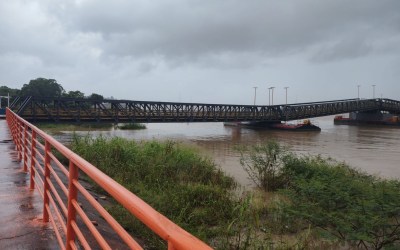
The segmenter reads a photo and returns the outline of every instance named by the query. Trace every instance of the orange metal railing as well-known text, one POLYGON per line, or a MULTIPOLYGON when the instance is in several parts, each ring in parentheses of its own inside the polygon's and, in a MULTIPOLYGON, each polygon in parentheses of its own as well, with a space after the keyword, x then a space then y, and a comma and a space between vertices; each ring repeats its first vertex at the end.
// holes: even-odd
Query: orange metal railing
POLYGON ((168 242, 168 249, 211 249, 210 247, 175 224, 154 209, 142 200, 85 160, 70 150, 55 139, 17 115, 7 108, 6 117, 18 154, 19 160, 23 161, 23 170, 30 173, 30 188, 38 190, 43 199, 43 221, 52 223, 58 241, 62 249, 77 249, 81 247, 88 249, 94 248, 111 249, 110 245, 93 223, 82 207, 78 199, 86 199, 87 203, 101 216, 130 249, 143 249, 132 237, 83 186, 78 179, 79 172, 83 172, 103 189, 120 204, 161 238, 168 242), (54 152, 60 154, 68 160, 69 164, 68 168, 64 166, 54 152), (93 246, 94 242, 88 239, 93 239, 99 246, 93 246))

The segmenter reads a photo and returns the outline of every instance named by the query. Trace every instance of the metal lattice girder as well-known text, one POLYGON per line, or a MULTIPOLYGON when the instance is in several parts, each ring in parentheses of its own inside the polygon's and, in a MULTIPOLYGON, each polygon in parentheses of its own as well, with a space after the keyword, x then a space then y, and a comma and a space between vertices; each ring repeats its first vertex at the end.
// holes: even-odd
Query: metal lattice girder
POLYGON ((156 102, 144 101, 118 100, 102 100, 58 98, 28 97, 26 98, 18 98, 19 102, 14 104, 13 109, 17 111, 21 116, 30 121, 80 122, 197 122, 251 121, 264 122, 272 122, 301 119, 339 114, 359 111, 363 112, 368 111, 386 111, 396 114, 400 113, 400 102, 388 99, 368 99, 364 100, 356 99, 351 99, 321 102, 301 103, 295 104, 264 106, 242 105, 214 104, 188 103, 156 102))

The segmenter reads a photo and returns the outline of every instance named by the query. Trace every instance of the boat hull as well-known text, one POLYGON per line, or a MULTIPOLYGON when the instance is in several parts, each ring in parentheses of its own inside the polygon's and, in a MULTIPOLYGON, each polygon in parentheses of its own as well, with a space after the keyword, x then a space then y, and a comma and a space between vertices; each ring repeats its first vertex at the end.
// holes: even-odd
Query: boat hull
POLYGON ((277 130, 298 131, 321 131, 321 129, 307 120, 303 123, 297 124, 291 124, 276 122, 270 123, 266 123, 244 122, 225 122, 224 125, 227 126, 240 127, 258 129, 256 128, 272 129, 277 130))
POLYGON ((315 125, 311 124, 286 124, 280 123, 282 124, 275 124, 271 125, 271 128, 274 129, 282 130, 295 131, 321 131, 321 128, 315 125))

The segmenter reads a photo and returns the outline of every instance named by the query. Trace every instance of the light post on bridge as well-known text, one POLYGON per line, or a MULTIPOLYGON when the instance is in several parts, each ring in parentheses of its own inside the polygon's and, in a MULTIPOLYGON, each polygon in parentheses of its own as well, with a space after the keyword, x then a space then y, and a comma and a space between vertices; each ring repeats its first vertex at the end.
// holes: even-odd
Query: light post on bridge
POLYGON ((358 91, 358 99, 360 99, 360 89, 361 85, 357 85, 358 91))
MULTIPOLYGON (((288 103, 287 99, 287 95, 288 89, 289 87, 284 87, 285 91, 286 99, 285 97, 286 101, 286 106, 288 103)), ((285 123, 286 125, 287 121, 288 116, 286 112, 286 115, 285 123)), ((286 107, 285 108, 286 110, 286 107)))
POLYGON ((284 87, 286 94, 286 106, 288 103, 287 98, 288 88, 290 87, 284 87))
POLYGON ((377 85, 372 85, 373 91, 373 99, 375 99, 375 86, 377 85))
POLYGON ((255 92, 254 93, 254 107, 256 104, 256 98, 257 88, 259 87, 253 87, 255 92))
POLYGON ((276 87, 270 87, 269 89, 271 92, 272 100, 269 105, 273 105, 273 101, 274 89, 276 87))
POLYGON ((271 93, 269 92, 271 92, 271 88, 268 88, 268 95, 269 93, 268 100, 268 105, 270 106, 271 105, 270 100, 271 96, 270 98, 271 93))

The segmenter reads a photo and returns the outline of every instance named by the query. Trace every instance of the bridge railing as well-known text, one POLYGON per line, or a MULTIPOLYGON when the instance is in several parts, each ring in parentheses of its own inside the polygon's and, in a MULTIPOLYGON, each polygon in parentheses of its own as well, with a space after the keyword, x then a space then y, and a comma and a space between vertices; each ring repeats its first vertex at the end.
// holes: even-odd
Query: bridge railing
POLYGON ((8 108, 6 118, 18 153, 18 157, 23 163, 23 170, 30 173, 30 189, 37 189, 43 200, 43 220, 52 224, 61 249, 77 249, 81 248, 88 249, 93 248, 112 249, 112 244, 101 234, 105 232, 97 228, 93 220, 92 211, 96 211, 120 238, 130 249, 142 249, 135 239, 118 223, 85 187, 78 177, 81 172, 85 174, 135 217, 168 243, 168 249, 211 249, 210 247, 175 224, 125 188, 78 155, 44 132, 17 115, 8 108), (84 212, 91 206, 90 213, 84 212), (64 166, 65 158, 69 166, 64 166))

